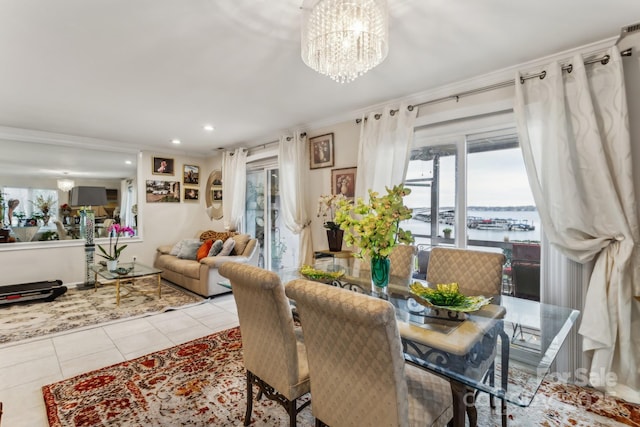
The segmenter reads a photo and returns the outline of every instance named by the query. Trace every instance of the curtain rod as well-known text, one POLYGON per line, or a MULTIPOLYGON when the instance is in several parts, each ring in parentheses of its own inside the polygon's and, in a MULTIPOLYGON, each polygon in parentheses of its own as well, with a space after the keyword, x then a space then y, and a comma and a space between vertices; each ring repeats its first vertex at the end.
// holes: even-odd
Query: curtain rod
MULTIPOLYGON (((434 104, 455 99, 457 103, 461 97, 477 94, 515 85, 515 80, 510 80, 466 91, 460 93, 439 98, 413 105, 406 106, 408 110, 412 112, 414 108, 419 108, 423 106, 434 104)), ((605 55, 603 56, 588 60, 584 62, 586 65, 590 64, 599 63, 606 65, 610 59, 610 55, 605 55)), ((521 83, 529 79, 537 77, 543 80, 546 76, 546 70, 539 73, 536 73, 520 77, 521 83)), ((632 56, 632 47, 620 52, 622 57, 632 56)), ((567 64, 560 67, 569 73, 571 73, 573 69, 573 64, 567 64)), ((389 111, 392 116, 400 110, 398 109, 393 109, 389 111)), ((382 114, 378 113, 373 116, 377 120, 381 118, 382 114)), ((354 121, 358 124, 362 122, 363 118, 358 118, 354 121)))
MULTIPOLYGON (((276 144, 279 143, 279 140, 274 140, 276 141, 273 141, 262 144, 262 147, 263 149, 270 145, 276 144)), ((304 137, 308 134, 305 132, 303 132, 299 134, 302 137, 304 137)), ((287 141, 291 141, 293 137, 289 136, 285 138, 287 141)), ((260 147, 260 145, 257 146, 252 148, 260 147)))

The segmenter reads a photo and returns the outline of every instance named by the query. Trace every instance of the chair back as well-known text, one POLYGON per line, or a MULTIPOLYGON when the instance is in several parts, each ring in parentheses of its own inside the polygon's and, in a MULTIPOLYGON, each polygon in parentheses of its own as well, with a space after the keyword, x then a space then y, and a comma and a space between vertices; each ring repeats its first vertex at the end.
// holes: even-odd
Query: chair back
POLYGON ((298 278, 286 285, 286 295, 296 302, 305 337, 311 380, 312 410, 315 417, 330 426, 361 426, 365 425, 408 426, 408 395, 401 341, 396 322, 394 308, 389 302, 362 294, 298 278))
POLYGON ((254 266, 242 263, 226 262, 219 267, 219 273, 230 280, 233 294, 236 303, 242 338, 244 362, 246 369, 262 379, 291 401, 298 397, 302 379, 308 376, 306 360, 299 360, 297 340, 295 336, 293 319, 289 301, 285 294, 283 286, 277 274, 254 266))
POLYGON ((430 255, 427 272, 427 281, 436 284, 458 282, 460 291, 466 295, 473 295, 496 296, 501 294, 502 272, 506 258, 503 254, 462 249, 433 248, 430 255))

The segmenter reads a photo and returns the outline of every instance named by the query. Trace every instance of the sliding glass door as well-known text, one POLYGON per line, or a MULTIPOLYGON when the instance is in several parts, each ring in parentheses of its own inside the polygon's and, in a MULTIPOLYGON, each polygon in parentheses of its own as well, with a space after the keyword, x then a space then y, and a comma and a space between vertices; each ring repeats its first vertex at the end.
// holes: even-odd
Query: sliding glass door
POLYGON ((298 238, 283 225, 281 215, 281 203, 277 162, 273 158, 270 162, 248 163, 247 168, 247 175, 245 229, 250 234, 256 236, 260 245, 259 252, 259 266, 273 271, 285 267, 292 267, 297 266, 298 238))

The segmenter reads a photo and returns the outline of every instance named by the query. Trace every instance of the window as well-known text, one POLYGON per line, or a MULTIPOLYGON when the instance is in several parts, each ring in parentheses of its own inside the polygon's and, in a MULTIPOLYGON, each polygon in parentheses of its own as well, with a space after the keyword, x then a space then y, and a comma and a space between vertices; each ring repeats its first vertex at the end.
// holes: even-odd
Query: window
POLYGON ((5 204, 9 207, 9 200, 17 200, 18 203, 13 210, 12 217, 8 217, 9 214, 7 210, 5 221, 14 226, 24 225, 29 220, 37 222, 38 220, 42 221, 48 217, 48 225, 58 217, 58 190, 11 187, 5 187, 2 191, 4 194, 5 204), (49 201, 48 208, 37 203, 38 200, 49 201))
POLYGON ((445 136, 431 136, 431 130, 417 130, 404 184, 411 188, 412 192, 406 199, 407 206, 414 210, 413 218, 402 225, 413 232, 417 245, 426 247, 441 245, 491 251, 502 251, 507 258, 504 281, 506 292, 530 299, 539 299, 540 241, 541 232, 540 221, 530 188, 515 128, 509 127, 490 131, 449 133, 445 136), (526 249, 527 254, 537 254, 537 259, 518 259, 512 270, 512 254, 526 249))

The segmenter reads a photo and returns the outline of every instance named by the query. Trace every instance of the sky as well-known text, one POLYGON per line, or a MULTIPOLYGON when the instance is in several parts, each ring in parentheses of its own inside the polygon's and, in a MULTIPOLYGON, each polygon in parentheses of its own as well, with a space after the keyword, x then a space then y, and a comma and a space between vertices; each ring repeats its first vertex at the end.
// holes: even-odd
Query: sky
MULTIPOLYGON (((514 149, 491 151, 471 154, 468 158, 467 201, 468 206, 510 206, 535 205, 529 185, 520 148, 514 149)), ((455 155, 441 158, 440 207, 455 206, 455 155)), ((428 207, 430 203, 430 187, 412 187, 412 193, 404 199, 408 206, 413 208, 420 207, 428 207)), ((411 161, 407 173, 407 178, 432 177, 432 162, 411 161)))

